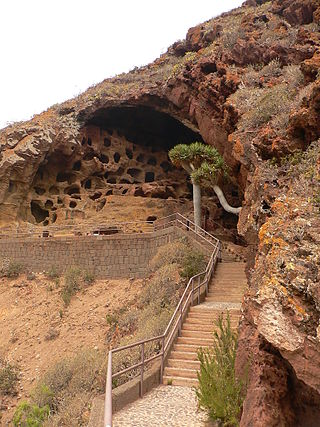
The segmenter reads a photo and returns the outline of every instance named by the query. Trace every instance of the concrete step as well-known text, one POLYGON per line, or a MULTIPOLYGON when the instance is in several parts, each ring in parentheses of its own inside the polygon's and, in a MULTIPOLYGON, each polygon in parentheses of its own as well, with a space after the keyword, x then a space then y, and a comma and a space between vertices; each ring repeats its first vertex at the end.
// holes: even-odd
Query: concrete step
POLYGON ((247 281, 247 276, 242 272, 232 270, 226 271, 228 270, 222 271, 218 271, 216 270, 212 277, 212 280, 227 280, 231 279, 247 281))
POLYGON ((200 347, 206 347, 204 346, 200 346, 197 344, 187 344, 176 343, 173 347, 173 351, 185 352, 189 353, 193 353, 197 356, 197 352, 200 347))
POLYGON ((190 317, 205 317, 218 318, 220 314, 224 314, 226 315, 228 311, 229 313, 230 317, 234 315, 240 316, 240 310, 233 309, 229 310, 218 310, 215 308, 206 308, 201 304, 196 306, 190 308, 188 315, 188 319, 190 315, 190 317))
MULTIPOLYGON (((210 321, 217 319, 222 314, 226 315, 228 311, 229 310, 224 310, 224 311, 209 307, 206 305, 202 305, 200 306, 202 307, 197 310, 193 310, 188 313, 187 319, 197 319, 205 321, 206 317, 210 321)), ((229 311, 229 315, 232 319, 232 317, 237 318, 240 316, 240 311, 237 309, 230 309, 229 311)))
POLYGON ((208 324, 194 323, 187 321, 183 323, 183 326, 182 331, 194 331, 211 332, 214 330, 215 326, 214 322, 211 322, 208 324))
MULTIPOLYGON (((203 317, 204 318, 198 317, 188 317, 186 321, 184 322, 183 326, 186 329, 194 330, 194 328, 198 328, 204 331, 208 330, 212 332, 212 329, 216 327, 216 322, 218 319, 217 317, 216 319, 203 317), (206 329, 206 328, 210 328, 211 329, 206 329)), ((239 322, 239 316, 235 317, 230 317, 230 322, 233 324, 238 324, 239 322)))
POLYGON ((198 346, 198 348, 201 347, 205 346, 204 347, 212 345, 213 341, 213 335, 212 338, 204 338, 184 337, 178 337, 177 339, 177 343, 180 344, 185 344, 198 346))
POLYGON ((216 292, 219 293, 233 292, 242 293, 242 294, 245 292, 246 286, 245 286, 241 284, 219 284, 212 286, 209 288, 208 293, 216 292))
POLYGON ((181 332, 181 338, 189 337, 199 339, 212 339, 212 337, 213 331, 194 330, 190 330, 186 329, 183 328, 181 332))
POLYGON ((168 384, 176 386, 183 386, 190 387, 197 386, 198 384, 198 380, 194 378, 189 378, 175 377, 171 377, 166 375, 166 376, 163 377, 163 384, 168 384))
POLYGON ((193 369, 174 368, 172 367, 165 367, 164 372, 164 376, 170 377, 174 377, 191 378, 197 379, 197 370, 193 369))
POLYGON ((214 279, 210 282, 209 287, 209 288, 213 287, 224 286, 232 286, 232 285, 236 286, 240 286, 244 287, 247 286, 247 280, 240 278, 233 277, 229 277, 222 280, 220 278, 214 279))
POLYGON ((223 263, 218 263, 216 266, 216 270, 217 272, 221 271, 226 272, 224 271, 229 271, 233 270, 234 271, 245 272, 246 263, 241 262, 237 262, 231 263, 232 262, 225 263, 221 262, 223 263))
MULTIPOLYGON (((199 331, 199 330, 203 332, 212 332, 217 329, 216 328, 216 324, 214 320, 209 324, 194 323, 187 321, 185 322, 184 322, 182 330, 185 331, 189 330, 190 331, 199 331)), ((235 320, 230 320, 230 322, 231 326, 235 326, 236 327, 238 325, 239 321, 238 319, 233 319, 235 320)))
POLYGON ((216 291, 209 292, 207 296, 208 297, 216 297, 216 298, 220 296, 238 296, 242 297, 243 296, 243 292, 235 290, 225 290, 224 292, 220 290, 214 290, 216 291))
POLYGON ((167 363, 167 366, 170 368, 176 368, 187 369, 196 370, 196 371, 200 369, 200 361, 196 360, 190 360, 180 359, 170 358, 167 363))
POLYGON ((237 303, 241 303, 242 299, 243 296, 230 296, 230 298, 227 294, 226 296, 217 298, 218 297, 213 297, 207 298, 206 297, 205 302, 224 302, 237 303))
POLYGON ((187 347, 187 351, 179 351, 175 350, 171 351, 170 356, 170 358, 174 359, 185 360, 196 361, 198 360, 197 353, 195 350, 194 352, 188 351, 190 349, 188 348, 187 347))

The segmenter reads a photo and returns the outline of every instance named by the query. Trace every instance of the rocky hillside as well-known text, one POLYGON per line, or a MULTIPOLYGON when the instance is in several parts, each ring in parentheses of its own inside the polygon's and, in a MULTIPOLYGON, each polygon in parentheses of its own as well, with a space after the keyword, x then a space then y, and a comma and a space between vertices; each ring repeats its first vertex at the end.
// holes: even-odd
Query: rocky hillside
MULTIPOLYGON (((320 5, 318 0, 249 0, 241 7, 189 30, 185 40, 176 42, 166 53, 149 65, 104 81, 74 99, 53 107, 25 123, 17 123, 0 131, 0 216, 2 224, 8 225, 25 222, 45 225, 71 218, 84 218, 87 212, 108 211, 108 196, 118 195, 182 201, 190 199, 190 189, 182 172, 172 168, 166 156, 167 151, 178 142, 203 141, 216 147, 224 157, 229 168, 230 182, 224 186, 230 204, 243 203, 237 227, 250 249, 251 256, 248 268, 250 290, 244 302, 244 318, 240 326, 239 369, 248 366, 248 391, 241 422, 241 426, 316 426, 320 416, 319 326, 320 308, 319 280, 320 204, 319 182, 320 178, 319 138, 320 134, 320 5)), ((207 201, 210 219, 220 219, 226 225, 235 226, 235 219, 226 216, 213 196, 207 201)))

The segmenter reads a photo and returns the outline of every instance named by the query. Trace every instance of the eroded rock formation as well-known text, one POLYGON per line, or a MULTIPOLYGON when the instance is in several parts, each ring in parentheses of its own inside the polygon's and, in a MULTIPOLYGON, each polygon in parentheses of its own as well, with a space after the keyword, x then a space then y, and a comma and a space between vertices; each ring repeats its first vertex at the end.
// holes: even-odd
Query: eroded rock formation
MULTIPOLYGON (((168 162, 166 151, 178 142, 200 140, 217 147, 229 168, 229 181, 221 183, 231 205, 244 204, 236 227, 247 243, 249 253, 248 274, 250 287, 243 305, 244 315, 240 330, 238 366, 240 372, 248 365, 248 390, 241 421, 241 426, 316 426, 320 418, 319 323, 320 314, 319 291, 319 144, 320 78, 319 69, 320 47, 320 6, 317 0, 270 1, 248 0, 242 7, 189 30, 186 40, 177 42, 152 64, 104 81, 76 98, 54 107, 27 122, 12 125, 0 132, 0 222, 7 224, 24 221, 45 224, 70 218, 72 211, 78 211, 80 220, 88 212, 108 210, 106 199, 112 195, 123 195, 123 207, 127 196, 137 197, 152 197, 166 205, 168 198, 181 201, 190 199, 190 188, 182 171, 175 170, 168 162)), ((211 221, 222 219, 225 226, 235 227, 237 217, 225 215, 213 193, 208 193, 206 201, 211 221)))

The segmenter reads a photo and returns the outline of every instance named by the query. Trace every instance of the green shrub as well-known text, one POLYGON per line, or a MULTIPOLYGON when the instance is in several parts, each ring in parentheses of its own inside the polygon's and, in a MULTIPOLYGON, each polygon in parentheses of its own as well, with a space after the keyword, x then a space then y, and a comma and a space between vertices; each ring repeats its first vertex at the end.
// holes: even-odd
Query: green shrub
POLYGON ((230 100, 242 115, 238 127, 241 130, 252 130, 268 122, 281 133, 285 131, 288 124, 291 111, 299 108, 304 97, 310 93, 311 87, 302 87, 304 80, 303 75, 298 65, 290 65, 282 67, 279 60, 273 60, 265 66, 248 66, 247 71, 243 77, 243 83, 235 93, 231 95, 230 100))
POLYGON ((46 273, 46 276, 51 279, 56 279, 60 277, 60 274, 58 270, 55 266, 51 266, 46 273))
POLYGON ((55 395, 54 393, 48 385, 43 383, 39 383, 35 388, 33 391, 32 396, 32 401, 39 407, 43 407, 47 406, 48 407, 52 410, 56 408, 55 401, 55 395))
POLYGON ((15 395, 17 392, 18 375, 18 371, 17 367, 5 361, 1 361, 0 374, 0 394, 5 395, 15 395))
POLYGON ((41 427, 44 421, 49 417, 50 411, 48 406, 41 407, 26 402, 22 402, 22 403, 18 405, 13 418, 13 425, 16 427, 41 427))
POLYGON ((83 278, 84 282, 88 285, 90 285, 94 283, 95 279, 94 273, 86 271, 84 271, 83 274, 83 278))
MULTIPOLYGON (((85 287, 85 285, 91 285, 95 280, 94 274, 90 272, 86 271, 82 271, 79 267, 71 267, 65 272, 64 279, 64 283, 61 290, 61 296, 66 306, 69 306, 72 296, 76 294, 79 290, 85 287)), ((59 282, 56 282, 56 286, 58 286, 59 282)), ((58 281, 58 277, 56 277, 55 280, 58 281)))
POLYGON ((189 250, 185 255, 182 262, 182 269, 180 273, 181 277, 188 279, 189 279, 193 276, 205 270, 206 268, 206 263, 205 258, 203 254, 195 250, 189 250))
POLYGON ((146 307, 146 305, 151 304, 157 305, 162 308, 168 307, 168 306, 176 304, 178 299, 178 295, 177 291, 179 286, 179 273, 178 275, 179 267, 177 264, 166 264, 157 270, 152 278, 148 282, 145 288, 141 294, 139 300, 141 307, 146 307))
POLYGON ((10 259, 6 258, 1 258, 0 261, 0 277, 5 277, 6 275, 6 273, 10 263, 10 259))
MULTIPOLYGON (((181 277, 188 279, 199 272, 204 271, 206 267, 206 263, 204 255, 199 252, 199 251, 192 249, 188 243, 188 239, 185 238, 174 242, 169 243, 159 248, 158 252, 153 258, 150 263, 152 271, 156 271, 155 277, 148 286, 150 289, 150 296, 152 300, 154 297, 155 291, 153 291, 154 287, 159 287, 158 278, 164 279, 163 275, 166 270, 168 275, 168 269, 170 265, 173 265, 175 269, 179 268, 181 269, 180 273, 181 277)), ((173 280, 177 282, 177 277, 172 276, 173 271, 170 272, 173 280)))
POLYGON ((198 352, 198 357, 200 361, 200 370, 198 374, 199 385, 196 392, 200 407, 206 410, 212 420, 220 421, 223 426, 238 426, 243 400, 244 382, 236 377, 235 372, 235 363, 237 344, 237 334, 231 330, 230 318, 229 313, 225 321, 221 315, 217 322, 218 331, 214 332, 214 341, 213 346, 206 349, 200 349, 198 352))
POLYGON ((76 292, 80 289, 81 271, 78 267, 72 267, 67 270, 65 274, 65 278, 61 293, 62 299, 67 307, 70 303, 72 296, 76 294, 76 292))
POLYGON ((23 269, 23 267, 20 263, 12 261, 10 261, 8 265, 4 275, 9 278, 17 278, 21 273, 23 269))
POLYGON ((85 350, 78 353, 76 356, 63 359, 52 366, 40 380, 31 394, 32 403, 38 407, 46 407, 50 409, 50 426, 56 426, 65 425, 72 426, 85 425, 86 421, 81 418, 87 410, 87 405, 90 400, 90 396, 93 390, 99 393, 103 391, 105 379, 105 355, 95 350, 85 350))
POLYGON ((150 262, 150 266, 153 271, 157 270, 166 265, 173 264, 181 264, 185 254, 189 247, 183 242, 178 240, 167 244, 160 247, 155 255, 150 262))

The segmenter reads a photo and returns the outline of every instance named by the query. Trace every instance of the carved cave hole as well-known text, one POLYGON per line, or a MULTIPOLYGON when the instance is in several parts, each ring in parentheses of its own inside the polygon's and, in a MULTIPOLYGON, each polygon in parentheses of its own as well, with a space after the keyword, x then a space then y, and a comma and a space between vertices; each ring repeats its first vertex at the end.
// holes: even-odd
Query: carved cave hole
POLYGON ((129 168, 127 171, 128 174, 134 178, 137 178, 141 176, 143 172, 142 171, 142 170, 134 168, 129 168))
POLYGON ((163 161, 160 165, 160 166, 163 170, 166 173, 173 170, 173 166, 167 161, 163 161))
POLYGON ((77 205, 78 204, 74 201, 70 201, 69 206, 71 208, 75 208, 77 205))
POLYGON ((9 193, 13 192, 13 191, 15 187, 15 186, 14 182, 10 180, 9 183, 8 191, 9 193))
POLYGON ((95 200, 99 199, 102 195, 102 193, 100 192, 96 192, 98 193, 94 193, 94 194, 89 196, 91 200, 95 200))
POLYGON ((133 159, 133 154, 132 150, 131 150, 128 148, 126 148, 126 154, 129 159, 133 159))
POLYGON ((65 181, 69 182, 72 176, 72 174, 63 172, 59 172, 57 175, 56 180, 58 182, 65 182, 65 181))
POLYGON ((144 155, 142 154, 140 154, 138 155, 136 160, 138 161, 136 162, 144 163, 144 155))
POLYGON ((45 209, 49 210, 52 209, 53 205, 54 205, 52 200, 47 200, 45 203, 45 209))
POLYGON ((75 162, 72 169, 75 171, 80 171, 81 167, 81 162, 80 160, 76 162, 75 162))
POLYGON ((42 222, 48 217, 49 217, 49 213, 48 210, 42 208, 37 201, 31 201, 31 212, 35 219, 37 223, 41 223, 42 222))
POLYGON ((78 185, 74 185, 76 186, 67 187, 64 191, 64 193, 71 196, 72 195, 76 194, 80 194, 80 189, 78 185))
POLYGON ((106 199, 102 199, 102 200, 98 202, 98 204, 96 208, 97 213, 98 212, 102 210, 106 203, 106 199))
MULTIPOLYGON (((36 193, 36 194, 41 195, 42 195, 47 191, 43 188, 39 187, 35 187, 34 189, 36 193)), ((9 190, 10 192, 10 188, 9 186, 9 190)))
POLYGON ((155 178, 155 176, 154 172, 148 171, 150 172, 146 172, 145 177, 145 182, 147 183, 154 182, 155 178))
POLYGON ((109 147, 111 146, 111 140, 108 138, 104 138, 104 147, 108 148, 109 147))
POLYGON ((147 163, 149 165, 156 166, 157 162, 156 158, 154 157, 150 157, 147 163))
POLYGON ((58 195, 60 192, 58 188, 59 187, 53 186, 49 188, 49 194, 52 195, 58 195))
POLYGON ((107 156, 103 154, 101 154, 99 158, 101 162, 107 164, 109 163, 109 159, 108 156, 107 156))
POLYGON ((86 182, 85 180, 84 188, 87 189, 91 189, 92 183, 92 182, 89 178, 86 182))
POLYGON ((114 156, 114 161, 117 163, 119 163, 121 157, 119 153, 115 152, 113 158, 114 156))

